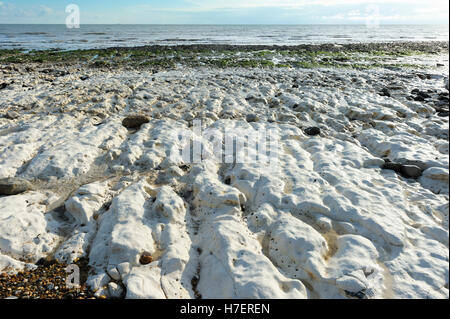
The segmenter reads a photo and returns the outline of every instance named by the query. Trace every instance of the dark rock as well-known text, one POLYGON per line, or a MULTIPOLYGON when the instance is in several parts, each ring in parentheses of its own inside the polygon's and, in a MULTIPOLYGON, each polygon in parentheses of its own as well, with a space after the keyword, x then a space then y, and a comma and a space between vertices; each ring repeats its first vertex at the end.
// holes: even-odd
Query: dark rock
POLYGON ((141 254, 139 261, 140 264, 145 265, 149 264, 154 260, 149 252, 145 252, 141 254))
POLYGON ((356 293, 345 290, 345 292, 348 296, 359 299, 368 299, 366 295, 363 291, 356 292, 356 293))
POLYGON ((8 111, 5 115, 5 118, 12 120, 19 118, 20 116, 17 112, 11 111, 9 113, 8 111))
POLYGON ((385 164, 383 164, 381 168, 384 169, 392 170, 400 174, 402 165, 398 163, 390 162, 391 161, 387 162, 385 160, 385 164))
POLYGON ((259 121, 259 117, 255 114, 248 114, 246 117, 246 121, 250 123, 251 122, 257 122, 259 121))
POLYGON ((383 96, 390 97, 391 95, 388 89, 387 88, 383 88, 381 91, 380 95, 383 96))
POLYGON ((0 90, 4 89, 10 84, 6 83, 1 83, 0 86, 0 90))
POLYGON ((423 97, 424 99, 432 97, 426 92, 421 91, 416 95, 423 97))
POLYGON ((320 134, 321 132, 320 128, 316 127, 309 127, 304 130, 305 134, 309 135, 310 136, 315 136, 320 134))
POLYGON ((406 160, 404 159, 399 161, 400 162, 404 165, 410 165, 419 167, 422 171, 428 168, 426 163, 422 161, 418 160, 406 160))
POLYGON ((40 258, 36 263, 37 266, 42 266, 47 267, 56 264, 56 260, 48 258, 40 258))
POLYGON ((276 108, 280 107, 280 101, 278 99, 274 99, 270 101, 269 104, 269 108, 276 108))
POLYGON ((59 77, 64 76, 69 74, 69 72, 64 70, 48 69, 44 69, 40 71, 42 72, 40 73, 55 75, 53 76, 59 77))
POLYGON ((436 114, 440 117, 449 117, 449 111, 441 111, 436 114))
POLYGON ((411 94, 416 95, 421 91, 418 89, 413 89, 411 92, 411 94))
POLYGON ((401 165, 401 169, 400 173, 405 177, 410 178, 417 178, 421 176, 422 174, 422 168, 421 170, 418 166, 412 165, 401 165))
POLYGON ((134 128, 140 128, 141 125, 150 122, 150 120, 147 116, 141 115, 132 115, 134 116, 129 116, 125 118, 122 122, 122 125, 127 128, 133 129, 134 128))
POLYGON ((86 75, 84 75, 79 78, 83 81, 84 81, 89 79, 90 77, 86 75))
POLYGON ((8 178, 6 179, 0 179, 0 195, 16 195, 27 191, 32 189, 32 185, 27 181, 19 178, 8 178))
POLYGON ((414 98, 414 102, 415 101, 423 102, 425 99, 421 96, 417 95, 419 96, 415 96, 414 98))

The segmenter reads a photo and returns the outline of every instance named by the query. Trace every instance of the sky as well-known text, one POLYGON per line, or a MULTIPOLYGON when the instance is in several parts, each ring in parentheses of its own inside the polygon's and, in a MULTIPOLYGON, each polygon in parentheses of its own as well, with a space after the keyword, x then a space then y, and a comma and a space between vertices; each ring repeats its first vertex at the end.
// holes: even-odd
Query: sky
POLYGON ((23 24, 64 24, 69 13, 66 13, 66 5, 75 4, 80 8, 80 24, 237 24, 365 24, 368 18, 376 17, 381 24, 448 24, 449 14, 448 0, 121 0, 74 0, 70 1, 56 0, 0 0, 0 24, 18 23, 23 24))

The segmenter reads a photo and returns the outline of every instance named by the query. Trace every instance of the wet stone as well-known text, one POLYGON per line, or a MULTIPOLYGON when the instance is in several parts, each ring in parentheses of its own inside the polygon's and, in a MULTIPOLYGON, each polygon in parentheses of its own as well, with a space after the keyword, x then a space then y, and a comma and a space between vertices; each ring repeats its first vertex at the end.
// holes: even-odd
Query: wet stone
POLYGON ((304 130, 305 134, 306 134, 310 136, 316 136, 320 134, 321 132, 320 128, 316 127, 309 127, 304 130))

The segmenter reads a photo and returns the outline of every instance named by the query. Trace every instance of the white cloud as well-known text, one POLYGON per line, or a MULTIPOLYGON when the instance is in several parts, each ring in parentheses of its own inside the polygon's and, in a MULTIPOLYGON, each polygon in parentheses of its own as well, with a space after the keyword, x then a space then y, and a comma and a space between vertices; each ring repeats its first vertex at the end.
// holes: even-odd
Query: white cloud
POLYGON ((423 5, 427 7, 437 7, 448 6, 447 0, 219 0, 215 1, 207 0, 185 0, 189 3, 193 5, 198 9, 208 10, 217 9, 227 9, 250 8, 275 7, 282 8, 299 8, 307 6, 330 6, 353 5, 361 5, 368 4, 372 5, 381 4, 407 4, 408 6, 413 5, 423 5))

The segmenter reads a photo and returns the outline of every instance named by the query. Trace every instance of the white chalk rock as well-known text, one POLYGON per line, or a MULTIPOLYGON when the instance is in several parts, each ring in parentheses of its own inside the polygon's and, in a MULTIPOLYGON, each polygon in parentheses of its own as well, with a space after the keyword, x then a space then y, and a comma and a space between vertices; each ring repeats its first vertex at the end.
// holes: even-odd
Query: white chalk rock
POLYGON ((79 188, 73 196, 65 202, 65 207, 69 214, 71 214, 79 223, 85 225, 94 222, 93 215, 101 208, 105 201, 106 197, 107 187, 106 183, 97 182, 91 184, 85 185, 79 188))
POLYGON ((277 266, 293 276, 305 279, 309 277, 308 273, 312 274, 317 277, 321 278, 326 266, 323 258, 328 250, 328 246, 326 240, 312 227, 286 213, 278 219, 270 233, 269 248, 270 258, 275 262, 277 266), (303 269, 301 273, 298 268, 303 269))
POLYGON ((160 284, 161 276, 161 270, 157 267, 150 265, 139 267, 134 267, 130 273, 125 277, 124 283, 127 288, 126 299, 167 299, 162 289, 160 284))
POLYGON ((86 282, 86 285, 92 289, 90 290, 96 291, 103 288, 104 287, 110 282, 111 278, 104 272, 100 273, 97 273, 99 274, 89 276, 89 277, 86 282))
POLYGON ((112 279, 117 281, 121 279, 121 276, 117 268, 113 267, 115 268, 110 268, 107 272, 107 273, 112 279))
POLYGON ((42 257, 47 255, 58 244, 59 236, 49 230, 54 229, 55 223, 51 215, 45 215, 46 206, 40 203, 45 200, 46 196, 38 192, 29 192, 25 194, 5 197, 0 197, 0 251, 16 259, 36 261, 42 257))
POLYGON ((182 223, 184 219, 185 209, 183 200, 168 186, 164 186, 158 190, 158 194, 152 208, 163 216, 174 222, 182 223))
POLYGON ((356 293, 362 290, 367 288, 366 284, 357 278, 347 275, 342 277, 341 277, 336 280, 336 284, 339 288, 352 293, 356 293))
POLYGON ((113 298, 117 299, 122 297, 123 293, 124 292, 122 287, 119 285, 113 282, 110 282, 108 285, 108 289, 109 295, 112 299, 113 298))
POLYGON ((117 265, 117 269, 119 272, 122 279, 131 271, 131 267, 130 263, 126 262, 125 262, 117 265))
POLYGON ((37 268, 35 265, 22 262, 14 259, 8 256, 7 256, 0 254, 0 273, 17 273, 17 272, 25 269, 30 270, 37 268))
POLYGON ((94 163, 95 159, 103 153, 102 145, 109 141, 108 145, 112 147, 116 146, 125 138, 126 130, 120 123, 115 122, 111 122, 98 127, 92 126, 88 126, 78 133, 76 139, 70 133, 65 136, 61 137, 60 143, 46 150, 33 158, 23 175, 30 178, 39 178, 47 180, 54 176, 58 179, 67 179, 80 176, 88 173, 94 163))
POLYGON ((99 220, 99 228, 91 248, 90 255, 90 261, 91 265, 97 268, 108 268, 124 262, 128 262, 132 265, 138 265, 140 254, 145 251, 153 253, 155 249, 152 233, 145 215, 145 210, 146 200, 151 196, 144 190, 150 186, 143 180, 134 184, 127 188, 114 199, 108 211, 103 214, 99 220))
POLYGON ((419 179, 420 182, 424 187, 429 189, 435 193, 445 194, 449 194, 449 173, 448 168, 436 167, 432 167, 425 170, 422 175, 419 179))

